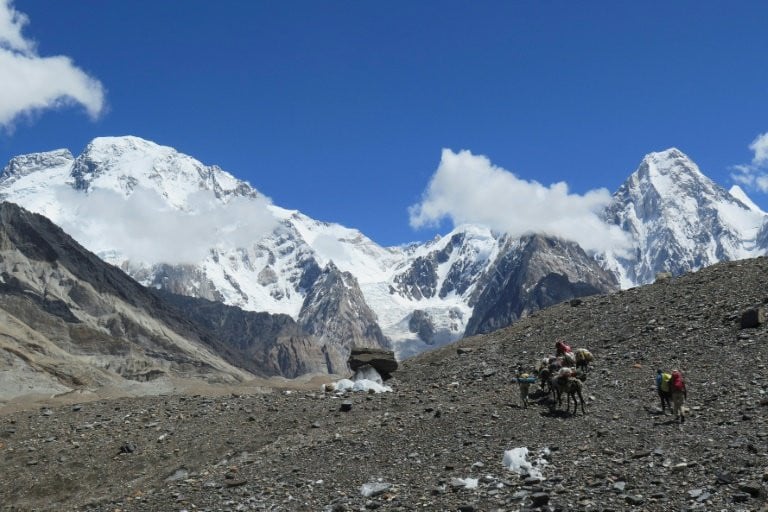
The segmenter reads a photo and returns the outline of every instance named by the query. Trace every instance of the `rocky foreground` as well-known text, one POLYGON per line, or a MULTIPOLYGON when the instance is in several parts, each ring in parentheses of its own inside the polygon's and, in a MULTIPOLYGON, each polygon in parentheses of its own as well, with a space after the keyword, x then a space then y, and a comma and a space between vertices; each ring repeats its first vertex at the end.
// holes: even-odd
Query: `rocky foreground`
POLYGON ((387 510, 505 511, 526 510, 600 511, 619 510, 767 510, 768 467, 768 332, 765 325, 741 329, 742 312, 768 303, 768 258, 718 264, 703 271, 641 288, 560 304, 489 335, 474 337, 404 362, 389 383, 393 393, 336 396, 317 389, 211 396, 158 396, 40 407, 0 416, 0 504, 2 510, 217 510, 328 511, 387 510), (558 337, 594 352, 597 361, 585 384, 586 414, 553 410, 546 398, 537 396, 529 409, 521 408, 513 378, 519 365, 529 368, 551 352, 558 337), (652 382, 656 368, 681 368, 688 383, 690 415, 682 426, 660 412, 652 382), (506 450, 527 447, 530 459, 545 458, 546 462, 521 475, 501 464, 506 450))

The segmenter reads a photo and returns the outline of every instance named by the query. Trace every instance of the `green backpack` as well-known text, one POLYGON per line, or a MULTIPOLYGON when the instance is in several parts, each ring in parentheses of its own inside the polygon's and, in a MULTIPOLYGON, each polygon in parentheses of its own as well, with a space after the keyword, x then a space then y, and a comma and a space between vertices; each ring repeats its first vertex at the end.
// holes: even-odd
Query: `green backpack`
POLYGON ((662 373, 662 377, 660 386, 660 390, 663 392, 669 392, 670 390, 670 386, 671 374, 667 373, 662 373))

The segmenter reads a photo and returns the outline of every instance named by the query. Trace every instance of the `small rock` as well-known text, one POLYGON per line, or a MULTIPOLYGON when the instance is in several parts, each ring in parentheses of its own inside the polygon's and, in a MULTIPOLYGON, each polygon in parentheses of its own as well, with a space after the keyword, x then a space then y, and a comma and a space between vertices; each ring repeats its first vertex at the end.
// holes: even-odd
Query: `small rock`
POLYGON ((753 497, 757 497, 761 495, 762 489, 761 485, 755 482, 745 482, 747 483, 742 483, 738 485, 739 490, 747 493, 753 497))
POLYGON ((718 484, 725 485, 733 483, 734 479, 733 475, 729 472, 720 472, 716 474, 716 483, 718 484))
POLYGON ((545 505, 549 503, 550 498, 549 494, 542 492, 538 492, 531 495, 532 503, 533 507, 540 507, 545 505))
POLYGON ((120 447, 120 453, 123 454, 127 454, 134 453, 137 449, 136 444, 130 441, 128 441, 123 443, 120 447))
POLYGON ((747 501, 750 499, 750 495, 747 493, 740 492, 738 493, 734 493, 732 496, 733 501, 738 503, 742 503, 747 501))
POLYGON ((164 480, 167 482, 171 482, 185 479, 189 477, 189 471, 185 468, 179 468, 171 475, 164 480))
POLYGON ((374 482, 372 483, 367 483, 362 485, 360 490, 362 497, 372 497, 380 495, 388 491, 392 486, 391 484, 382 482, 374 482))

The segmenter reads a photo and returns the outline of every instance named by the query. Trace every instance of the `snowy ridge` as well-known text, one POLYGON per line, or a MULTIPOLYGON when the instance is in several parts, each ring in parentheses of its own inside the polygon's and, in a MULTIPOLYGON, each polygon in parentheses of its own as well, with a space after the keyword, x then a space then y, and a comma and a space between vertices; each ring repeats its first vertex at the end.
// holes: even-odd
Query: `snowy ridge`
POLYGON ((130 136, 95 138, 76 159, 66 150, 15 157, 0 176, 0 196, 52 219, 88 248, 146 285, 234 305, 247 310, 283 313, 298 319, 311 285, 329 263, 353 275, 387 337, 396 342, 403 340, 426 346, 407 326, 413 309, 423 309, 435 323, 431 347, 460 338, 472 309, 467 305, 473 279, 495 252, 497 239, 482 228, 467 226, 422 246, 383 248, 358 231, 333 223, 316 221, 299 212, 273 205, 253 187, 215 166, 207 166, 175 149, 130 136), (404 292, 413 261, 430 261, 432 289, 442 292, 416 298, 404 292), (198 224, 204 219, 216 219, 217 225, 209 230, 188 231, 188 225, 198 224), (238 225, 238 218, 268 217, 258 227, 238 225), (128 217, 143 213, 145 222, 132 230, 125 227, 128 217), (152 254, 161 245, 175 245, 174 254, 152 254), (192 239, 199 249, 185 252, 183 239, 192 239), (163 223, 184 235, 154 230, 163 223), (129 252, 137 246, 146 248, 137 254, 129 252), (225 240, 230 233, 237 233, 233 240, 225 240))
MULTIPOLYGON (((323 273, 332 265, 340 272, 350 274, 380 327, 401 358, 454 341, 463 336, 479 300, 491 300, 486 290, 502 260, 513 266, 525 244, 479 226, 458 226, 448 234, 425 243, 383 248, 357 230, 309 218, 300 212, 279 207, 246 182, 217 167, 208 166, 175 150, 135 137, 104 137, 94 139, 76 159, 66 150, 18 156, 7 165, 0 176, 0 197, 47 216, 90 250, 123 269, 143 284, 187 295, 219 301, 248 310, 287 314, 297 320, 310 305, 304 304, 323 273)), ((709 180, 688 157, 675 148, 648 155, 616 193, 603 218, 627 232, 636 243, 633 253, 608 252, 595 258, 618 277, 623 288, 651 282, 658 271, 686 272, 725 259, 738 259, 764 253, 768 242, 766 215, 736 186, 730 193, 709 180)), ((594 282, 604 280, 596 269, 564 245, 562 254, 544 251, 544 260, 533 258, 539 269, 594 282)), ((538 282, 529 282, 519 293, 536 295, 538 282)))

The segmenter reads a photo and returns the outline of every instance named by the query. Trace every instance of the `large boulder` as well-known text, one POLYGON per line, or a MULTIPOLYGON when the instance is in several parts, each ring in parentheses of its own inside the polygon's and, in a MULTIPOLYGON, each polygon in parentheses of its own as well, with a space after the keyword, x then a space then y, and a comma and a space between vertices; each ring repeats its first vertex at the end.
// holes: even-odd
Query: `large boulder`
POLYGON ((373 348, 352 348, 348 361, 349 367, 353 372, 365 365, 371 365, 385 380, 389 377, 391 373, 397 370, 398 364, 393 351, 373 348))

